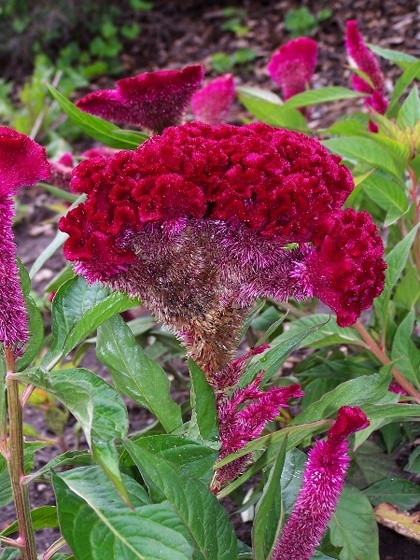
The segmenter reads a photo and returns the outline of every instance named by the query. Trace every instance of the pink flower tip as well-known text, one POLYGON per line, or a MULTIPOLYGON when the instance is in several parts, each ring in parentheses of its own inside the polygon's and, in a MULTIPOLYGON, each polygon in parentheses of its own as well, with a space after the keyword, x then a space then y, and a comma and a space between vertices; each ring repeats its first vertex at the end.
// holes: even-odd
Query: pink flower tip
POLYGON ((180 124, 181 118, 192 96, 201 84, 204 77, 204 68, 200 65, 192 65, 180 70, 164 70, 145 73, 117 81, 117 87, 113 90, 100 90, 89 94, 77 102, 77 107, 83 111, 111 121, 136 125, 160 133, 166 127, 180 124))
POLYGON ((286 100, 293 96, 306 90, 311 81, 316 66, 318 50, 317 43, 312 39, 305 37, 301 37, 290 41, 278 49, 273 55, 267 67, 268 72, 272 80, 278 85, 282 92, 284 100, 286 100))
POLYGON ((232 74, 227 74, 210 82, 197 92, 193 96, 191 100, 191 107, 196 120, 212 125, 217 125, 226 122, 229 112, 235 96, 235 84, 232 74))
POLYGON ((27 136, 7 127, 0 127, 0 196, 6 196, 15 194, 17 189, 23 186, 33 185, 40 180, 47 180, 50 176, 50 166, 47 159, 46 150, 27 136))
POLYGON ((343 406, 338 410, 337 418, 335 422, 328 432, 328 437, 330 441, 334 440, 337 443, 344 440, 352 434, 360 430, 365 428, 369 425, 369 421, 363 411, 358 407, 343 406))

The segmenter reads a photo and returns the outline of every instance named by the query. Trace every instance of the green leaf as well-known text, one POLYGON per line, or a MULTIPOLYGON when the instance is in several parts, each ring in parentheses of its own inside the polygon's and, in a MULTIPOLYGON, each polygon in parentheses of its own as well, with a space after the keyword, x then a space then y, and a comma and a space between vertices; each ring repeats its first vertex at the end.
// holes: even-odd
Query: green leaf
MULTIPOLYGON (((294 350, 300 346, 302 341, 318 329, 322 328, 322 322, 306 328, 291 336, 286 339, 279 342, 279 338, 276 338, 270 345, 270 349, 253 359, 251 364, 246 370, 240 381, 240 386, 245 387, 252 381, 261 370, 264 370, 263 383, 277 373, 288 357, 294 350)), ((285 332, 290 335, 289 331, 285 332)))
POLYGON ((363 494, 367 497, 374 506, 384 502, 387 502, 396 506, 401 510, 407 510, 416 506, 420 501, 420 489, 419 485, 407 480, 391 478, 378 481, 366 489, 363 490, 363 494))
POLYGON ((134 460, 150 490, 160 497, 160 500, 168 500, 182 520, 190 535, 195 548, 194 559, 217 560, 231 560, 236 557, 237 551, 236 537, 230 524, 226 512, 204 484, 179 472, 175 466, 168 462, 134 446, 129 440, 125 440, 124 445, 134 460))
POLYGON ((64 356, 89 335, 102 323, 117 313, 123 312, 131 308, 139 302, 130 298, 124 293, 116 291, 112 292, 98 283, 89 286, 83 278, 79 276, 68 281, 60 288, 54 298, 52 308, 52 332, 54 340, 54 344, 44 358, 41 365, 50 369, 64 356))
POLYGON ((409 419, 412 421, 420 421, 420 405, 408 404, 391 404, 366 404, 362 406, 363 410, 370 420, 383 419, 387 419, 395 421, 401 421, 409 419))
POLYGON ((377 205, 388 213, 385 226, 387 227, 396 221, 408 211, 408 200, 406 195, 402 189, 393 181, 388 178, 382 176, 377 173, 374 173, 364 181, 362 188, 369 198, 374 201, 377 205))
POLYGON ((95 461, 101 466, 122 494, 126 498, 125 488, 122 483, 119 468, 119 458, 114 443, 115 438, 123 437, 127 434, 128 428, 127 410, 122 400, 111 386, 88 370, 78 368, 49 372, 41 368, 35 368, 18 374, 19 379, 40 387, 53 395, 63 403, 77 419, 81 425, 95 461))
POLYGON ((27 345, 26 344, 24 355, 17 359, 16 366, 18 371, 22 370, 29 366, 38 354, 42 347, 44 340, 44 325, 41 313, 33 299, 28 294, 25 298, 26 307, 29 325, 29 339, 27 345))
POLYGON ((358 448, 355 454, 350 479, 351 483, 361 487, 365 487, 385 478, 398 476, 398 470, 392 456, 384 453, 382 449, 369 440, 362 443, 358 448))
MULTIPOLYGON (((13 498, 10 481, 9 473, 7 463, 3 456, 0 454, 0 507, 4 506, 11 502, 13 498)), ((44 442, 24 442, 24 468, 25 474, 29 473, 33 469, 34 463, 34 453, 48 444, 44 442)))
POLYGON ((40 480, 49 481, 51 472, 54 469, 71 466, 89 466, 95 464, 91 454, 87 451, 68 451, 54 458, 37 471, 32 473, 26 477, 26 483, 28 484, 35 480, 40 480))
MULTIPOLYGON (((42 252, 37 258, 33 264, 29 272, 30 278, 34 278, 35 274, 42 268, 45 263, 64 243, 69 236, 65 233, 58 230, 55 237, 52 241, 42 252)), ((82 195, 78 200, 79 203, 86 195, 82 195)), ((77 205, 75 204, 73 207, 77 205)))
MULTIPOLYGON (((135 446, 145 450, 154 455, 172 463, 187 476, 202 480, 206 483, 210 482, 213 472, 212 468, 217 458, 217 451, 204 445, 199 442, 179 436, 163 434, 149 436, 133 437, 131 441, 135 446)), ((121 463, 124 465, 128 464, 126 458, 126 451, 121 457, 121 463)))
MULTIPOLYGON (((373 44, 368 44, 369 48, 375 53, 382 57, 395 63, 402 68, 407 68, 417 62, 419 60, 413 56, 396 50, 386 49, 373 44)), ((420 78, 420 71, 419 73, 419 80, 420 78)))
POLYGON ((343 383, 324 395, 317 401, 308 406, 305 412, 301 413, 290 422, 289 426, 293 426, 311 422, 315 422, 323 418, 327 418, 336 413, 340 407, 347 405, 350 406, 359 406, 380 400, 387 392, 391 376, 391 366, 385 366, 379 373, 366 376, 361 376, 343 383))
POLYGON ((345 486, 340 498, 335 514, 329 524, 330 530, 330 539, 332 544, 337 547, 343 547, 339 556, 340 560, 379 560, 379 549, 378 530, 376 520, 371 506, 367 498, 359 491, 355 487, 345 486))
POLYGON ((193 557, 191 547, 182 533, 182 523, 168 503, 144 505, 131 509, 126 506, 111 484, 97 467, 86 467, 59 474, 53 474, 53 482, 57 500, 58 514, 63 535, 73 552, 77 560, 114 560, 119 559, 142 560, 158 558, 162 560, 189 560, 193 557))
POLYGON ((289 329, 271 342, 272 346, 280 344, 301 332, 316 325, 318 328, 301 341, 301 347, 319 348, 336 344, 350 344, 363 346, 363 342, 354 329, 349 327, 344 328, 337 326, 336 318, 327 314, 314 314, 294 321, 289 324, 289 329))
POLYGON ((387 265, 384 290, 381 294, 374 302, 374 307, 379 310, 383 307, 386 312, 387 299, 392 289, 396 284, 406 264, 409 254, 412 245, 417 231, 417 225, 390 251, 386 258, 387 265))
MULTIPOLYGON (((400 128, 405 129, 407 126, 409 129, 413 129, 420 119, 420 101, 418 89, 416 86, 414 86, 404 102, 401 108, 398 113, 397 124, 400 128)), ((420 60, 419 63, 420 66, 420 60)))
POLYGON ((216 405, 214 392, 201 369, 191 360, 189 360, 189 366, 191 381, 191 391, 190 396, 192 411, 191 423, 196 424, 198 428, 201 437, 205 440, 213 441, 217 439, 218 433, 218 427, 216 405))
POLYGON ((262 495, 256 507, 255 517, 252 532, 253 551, 255 560, 266 560, 269 556, 270 551, 275 543, 277 524, 281 524, 282 519, 279 519, 281 496, 281 492, 279 487, 280 479, 285 461, 285 448, 286 440, 284 440, 280 448, 267 481, 264 487, 262 495))
POLYGON ((107 366, 110 371, 114 385, 120 393, 129 397, 155 414, 167 432, 172 432, 182 424, 181 408, 171 399, 169 391, 170 384, 166 374, 159 365, 148 357, 137 343, 132 333, 121 317, 115 316, 98 328, 98 337, 96 350, 98 359, 107 366))
POLYGON ((293 96, 286 101, 283 106, 289 108, 294 108, 312 106, 318 104, 340 100, 347 99, 351 99, 363 97, 363 94, 350 89, 338 86, 330 86, 306 91, 293 96))
POLYGON ((399 100, 408 87, 412 81, 416 79, 418 74, 420 78, 420 60, 418 60, 405 69, 403 73, 399 78, 395 84, 390 103, 387 109, 387 115, 394 116, 393 112, 396 107, 399 100))
MULTIPOLYGON (((33 524, 33 529, 36 531, 45 528, 53 528, 58 526, 57 511, 55 506, 44 506, 31 510, 31 516, 33 524)), ((18 531, 18 522, 17 521, 7 526, 0 534, 3 536, 7 536, 13 533, 18 531)))
POLYGON ((285 106, 275 94, 256 88, 246 87, 237 88, 238 97, 245 107, 259 120, 273 126, 288 128, 294 130, 298 130, 303 131, 307 130, 307 126, 306 121, 302 114, 296 109, 285 106))
POLYGON ((407 310, 411 310, 417 303, 420 297, 420 285, 418 281, 418 274, 417 269, 413 266, 408 266, 406 272, 397 286, 393 300, 397 305, 407 310))
POLYGON ((393 360, 398 360, 397 367, 406 378, 412 383, 419 388, 420 386, 420 354, 412 339, 415 320, 415 312, 413 308, 398 326, 394 338, 392 346, 391 356, 393 360))
POLYGON ((355 137, 347 137, 345 138, 335 138, 322 141, 323 145, 333 152, 338 154, 352 161, 356 164, 362 162, 366 163, 384 170, 391 174, 403 184, 403 176, 404 168, 393 158, 393 154, 388 150, 383 147, 378 145, 375 141, 367 138, 355 137))
POLYGON ((282 498, 284 513, 290 515, 302 485, 302 478, 306 462, 308 458, 307 455, 298 449, 294 448, 287 452, 283 471, 281 477, 281 482, 282 498))
POLYGON ((134 150, 143 142, 148 139, 148 135, 134 131, 124 130, 102 119, 84 112, 80 110, 75 106, 51 85, 47 83, 46 85, 51 94, 58 103, 60 107, 66 114, 73 123, 89 136, 112 148, 134 150))
POLYGON ((411 453, 407 464, 404 468, 404 470, 415 474, 419 474, 420 472, 420 447, 416 447, 411 453))
POLYGON ((417 179, 418 180, 420 180, 420 153, 418 154, 417 154, 415 158, 410 161, 409 165, 412 169, 414 172, 417 179))
MULTIPOLYGON (((287 427, 252 441, 236 452, 229 455, 217 463, 214 468, 217 469, 222 467, 232 461, 247 454, 264 449, 267 447, 281 442, 287 437, 287 451, 296 446, 304 440, 326 430, 332 424, 327 420, 320 420, 320 421, 307 424, 303 424, 294 426, 288 425, 287 427)), ((298 418, 303 415, 299 415, 298 418)))

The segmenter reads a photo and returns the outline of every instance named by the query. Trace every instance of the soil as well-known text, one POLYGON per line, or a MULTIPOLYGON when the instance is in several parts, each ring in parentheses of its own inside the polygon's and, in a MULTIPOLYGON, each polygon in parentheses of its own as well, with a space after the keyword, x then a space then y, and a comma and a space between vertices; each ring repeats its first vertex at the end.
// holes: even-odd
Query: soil
MULTIPOLYGON (((267 88, 279 93, 265 71, 270 55, 291 37, 285 28, 284 17, 293 10, 306 5, 313 14, 325 8, 332 10, 331 16, 316 27, 311 36, 319 42, 319 60, 313 82, 317 87, 329 85, 350 86, 344 42, 345 21, 357 18, 360 31, 368 42, 387 48, 397 49, 419 57, 420 20, 417 0, 406 0, 398 3, 393 0, 355 0, 299 2, 291 0, 271 1, 245 0, 241 2, 155 0, 151 11, 137 15, 142 31, 136 43, 128 42, 121 60, 124 76, 166 68, 180 68, 188 64, 201 63, 206 71, 206 80, 217 76, 212 67, 212 54, 220 52, 230 55, 243 48, 253 49, 257 56, 252 64, 236 66, 232 71, 237 85, 249 85, 267 88), (223 11, 228 5, 245 11, 242 24, 249 29, 245 35, 238 37, 231 31, 222 31, 226 18, 223 11)), ((42 189, 32 188, 22 190, 19 200, 27 209, 15 230, 18 253, 27 269, 54 237, 56 229, 55 212, 47 208, 53 201, 42 189)), ((420 560, 420 545, 384 527, 380 527, 380 560, 420 560)), ((77 443, 74 430, 74 421, 70 420, 65 428, 61 445, 49 446, 38 453, 37 467, 42 466, 64 448, 74 449, 77 443)), ((34 279, 34 289, 42 296, 46 285, 62 267, 64 262, 61 255, 55 255, 34 279)), ((347 101, 318 107, 312 114, 313 120, 328 125, 347 109, 347 101)), ((31 488, 31 499, 34 507, 54 503, 54 497, 49 486, 38 483, 31 488)), ((27 407, 26 420, 44 436, 50 438, 54 435, 46 429, 43 414, 33 407, 27 407)), ((128 402, 133 431, 152 421, 149 414, 128 402)), ((250 523, 245 523, 238 515, 232 520, 239 537, 250 544, 250 523)), ((58 537, 54 530, 46 530, 39 534, 38 542, 39 550, 43 551, 58 537)), ((381 65, 389 79, 387 83, 388 91, 401 71, 382 60, 381 65)), ((14 519, 13 506, 2 510, 0 518, 0 530, 14 519)), ((238 102, 231 111, 230 122, 239 122, 246 114, 238 102)), ((114 81, 104 77, 96 80, 92 87, 96 89, 114 86, 114 81)), ((233 502, 225 502, 229 512, 235 509, 233 502)))

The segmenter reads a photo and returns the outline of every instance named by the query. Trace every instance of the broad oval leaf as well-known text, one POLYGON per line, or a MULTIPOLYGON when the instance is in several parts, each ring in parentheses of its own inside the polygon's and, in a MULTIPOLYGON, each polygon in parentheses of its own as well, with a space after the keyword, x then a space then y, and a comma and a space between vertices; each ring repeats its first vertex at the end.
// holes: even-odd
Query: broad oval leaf
POLYGON ((340 560, 379 560, 378 529, 374 513, 368 500, 360 491, 353 487, 345 486, 340 498, 336 511, 329 524, 330 530, 330 539, 332 544, 337 547, 342 547, 340 554, 340 560))
POLYGON ((143 449, 138 448, 130 440, 125 440, 123 444, 134 460, 151 492, 160 500, 168 500, 180 517, 191 536, 195 549, 194 558, 202 560, 233 560, 237 554, 237 539, 230 523, 226 512, 206 486, 197 480, 186 476, 182 473, 171 463, 155 456, 143 449))
POLYGON ((88 336, 102 323, 115 314, 123 312, 138 304, 138 301, 130 298, 124 293, 116 291, 112 292, 98 283, 89 286, 83 277, 79 276, 66 281, 54 297, 52 308, 52 331, 54 343, 40 364, 47 369, 51 369, 58 361, 88 336))
POLYGON ((142 348, 137 343, 131 331, 122 318, 116 315, 101 326, 98 330, 96 353, 98 358, 110 371, 114 385, 120 393, 129 397, 139 404, 152 412, 159 420, 166 431, 171 432, 178 428, 182 423, 181 408, 171 399, 169 391, 170 384, 166 374, 158 364, 147 356, 142 348))
POLYGON ((97 467, 86 467, 59 474, 53 474, 53 482, 57 500, 58 514, 63 535, 71 548, 77 560, 149 560, 158 558, 162 560, 190 560, 192 556, 192 548, 183 534, 183 526, 179 518, 168 503, 138 506, 133 509, 126 506, 111 484, 97 467))
POLYGON ((111 386, 90 371, 80 368, 61 370, 49 372, 41 368, 35 368, 18 374, 18 378, 22 380, 40 387, 53 395, 67 407, 80 423, 92 452, 94 458, 102 467, 121 493, 126 497, 125 489, 122 483, 119 467, 119 458, 114 443, 114 438, 122 438, 126 436, 128 429, 127 410, 121 398, 111 386))

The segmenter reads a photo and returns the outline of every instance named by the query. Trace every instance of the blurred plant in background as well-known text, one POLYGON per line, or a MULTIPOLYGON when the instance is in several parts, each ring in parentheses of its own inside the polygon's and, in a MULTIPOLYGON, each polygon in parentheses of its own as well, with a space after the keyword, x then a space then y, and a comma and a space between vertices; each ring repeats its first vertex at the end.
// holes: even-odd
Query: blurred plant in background
MULTIPOLYGON (((316 559, 379 560, 378 535, 374 508, 388 501, 403 512, 420 501, 420 487, 407 478, 420 472, 420 453, 415 444, 420 416, 420 343, 417 324, 420 260, 418 183, 420 178, 420 61, 401 52, 364 46, 354 58, 358 88, 308 86, 315 65, 313 40, 303 40, 312 47, 311 66, 297 90, 287 95, 287 81, 295 78, 282 61, 277 70, 283 97, 261 88, 236 86, 232 76, 225 77, 228 113, 233 91, 248 111, 248 117, 267 124, 210 128, 198 123, 173 127, 150 137, 143 131, 122 129, 75 106, 67 97, 80 83, 65 72, 38 56, 33 77, 23 86, 19 108, 9 102, 10 84, 1 83, 1 114, 6 123, 48 143, 62 135, 70 152, 74 129, 100 144, 74 172, 72 186, 40 186, 73 206, 62 222, 71 237, 65 254, 76 262, 76 272, 105 269, 110 278, 124 276, 127 263, 135 264, 134 284, 150 287, 140 294, 155 310, 164 302, 160 316, 171 321, 199 364, 188 360, 189 378, 180 343, 149 316, 134 314, 140 300, 77 276, 68 265, 49 283, 51 332, 42 332, 41 301, 30 298, 30 281, 67 239, 61 231, 35 262, 28 275, 20 266, 22 291, 28 311, 30 339, 23 355, 12 359, 7 347, 0 363, 0 395, 14 395, 8 413, 31 402, 49 411, 62 406, 56 420, 47 418, 59 438, 68 410, 77 420, 88 450, 64 451, 36 471, 32 467, 36 451, 49 442, 24 438, 20 414, 8 416, 4 398, 0 399, 0 445, 1 507, 25 494, 22 489, 36 480, 53 485, 57 504, 32 511, 16 508, 21 537, 43 527, 59 527, 63 536, 44 553, 43 560, 132 558, 229 560, 308 559, 317 546, 316 559), (299 212, 285 224, 280 211, 276 227, 289 227, 297 238, 275 239, 290 262, 296 257, 303 266, 307 252, 299 253, 298 241, 328 258, 315 277, 321 298, 334 308, 358 309, 343 329, 320 301, 282 300, 278 293, 257 301, 249 316, 225 315, 225 341, 215 337, 214 289, 226 285, 236 287, 250 271, 267 268, 274 249, 266 237, 245 245, 248 223, 277 209, 308 206, 308 193, 319 186, 315 172, 325 159, 330 162, 324 171, 336 186, 344 172, 348 208, 341 209, 345 196, 330 189, 351 234, 344 239, 325 194, 314 199, 304 215, 318 210, 327 222, 306 219, 313 236, 305 240, 299 212), (368 258, 372 236, 384 245, 387 267, 384 288, 371 307, 357 304, 363 295, 349 289, 342 299, 325 300, 323 295, 366 281, 379 283, 380 270, 368 258), (378 87, 368 69, 379 64, 378 55, 402 68, 384 111, 366 101, 378 87), (242 510, 253 511, 252 548, 238 540, 219 501, 229 494, 242 510), (312 123, 310 107, 348 99, 349 110, 328 127, 312 123), (135 435, 129 432, 125 397, 148 410, 157 420, 135 435), (92 346, 100 363, 107 367, 112 385, 80 364, 92 346), (266 173, 273 173, 265 188, 281 183, 277 196, 254 212, 265 190, 249 195, 261 185, 266 173), (206 274, 213 255, 226 254, 231 248, 235 266, 227 267, 225 257, 213 271, 214 287, 206 274), (210 342, 218 349, 223 367, 217 368, 204 351, 203 327, 210 342), (184 384, 183 402, 173 400, 169 382, 184 384), (397 469, 394 459, 405 446, 411 450, 402 468, 397 469), (264 147, 269 136, 289 138, 284 146, 264 147), (47 106, 42 76, 55 83, 46 87, 54 103, 47 106), (19 442, 18 469, 10 438, 19 442), (291 527, 299 528, 299 544, 290 539, 291 527), (282 155, 281 173, 275 164, 278 148, 282 155), (58 553, 67 541, 73 554, 58 553), (197 229, 197 221, 206 219, 213 224, 197 229), (311 159, 301 153, 316 145, 311 159), (197 279, 201 294, 189 291, 197 279), (241 357, 231 361, 238 343, 241 357), (338 155, 352 175, 341 166, 338 155)), ((11 536, 18 528, 12 523, 1 532, 2 558, 36 559, 32 545, 11 536)), ((109 13, 102 9, 96 49, 111 53, 123 35, 120 26, 108 22, 109 13)), ((282 293, 287 295, 304 267, 282 267, 282 293)), ((243 34, 244 13, 226 12, 227 33, 243 34)), ((212 87, 205 86, 198 94, 200 114, 213 114, 212 87)), ((255 295, 255 290, 225 292, 220 305, 255 295)), ((29 26, 26 2, 21 1, 14 25, 19 30, 29 26)), ((72 152, 61 160, 67 175, 80 156, 72 152)), ((267 295, 270 284, 268 276, 259 296, 267 295)), ((127 108, 127 100, 118 94, 110 94, 127 108)), ((279 52, 287 58, 291 50, 282 46, 279 52)), ((138 10, 151 7, 132 0, 138 10)), ((1 14, 12 13, 9 1, 1 14)), ((406 524, 414 526, 414 519, 406 515, 406 524)), ((141 75, 128 83, 143 83, 141 75)))

